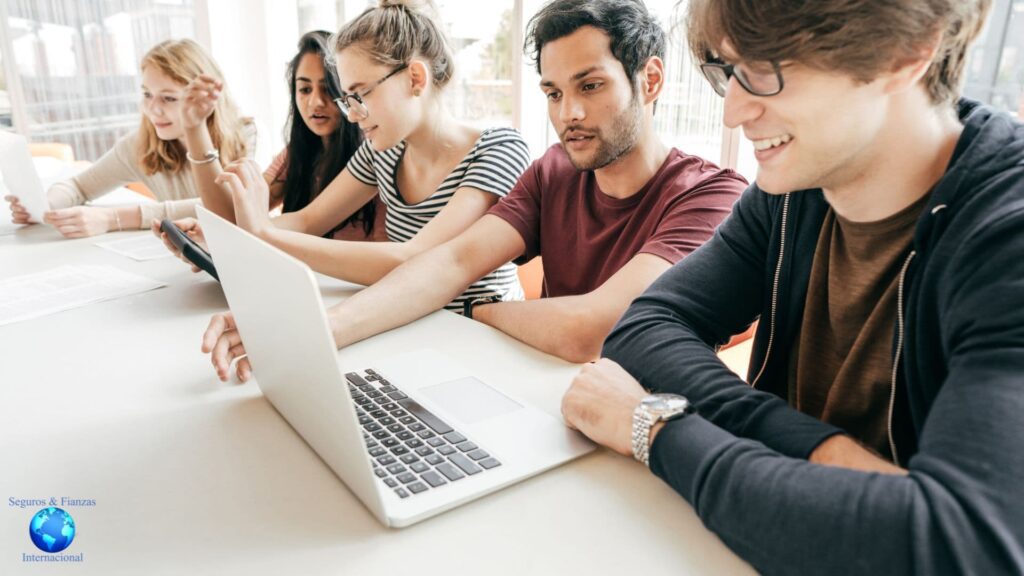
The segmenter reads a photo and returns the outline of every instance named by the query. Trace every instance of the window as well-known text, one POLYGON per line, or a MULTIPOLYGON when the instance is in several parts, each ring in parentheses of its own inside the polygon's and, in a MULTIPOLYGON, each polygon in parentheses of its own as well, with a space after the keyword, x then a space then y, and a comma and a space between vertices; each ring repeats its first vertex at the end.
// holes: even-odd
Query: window
POLYGON ((657 15, 666 31, 668 42, 665 58, 666 74, 666 84, 659 99, 655 117, 655 127, 664 142, 679 149, 687 154, 700 156, 722 165, 727 163, 723 155, 723 99, 714 92, 693 61, 684 36, 684 29, 678 23, 686 7, 675 0, 647 0, 648 8, 657 15))
POLYGON ((1024 35, 1024 0, 994 0, 988 22, 980 37, 971 48, 968 56, 966 76, 965 95, 1004 110, 1016 112, 1024 108, 1024 35))
POLYGON ((11 129, 13 126, 13 122, 11 104, 5 75, 3 65, 3 55, 0 51, 0 129, 11 129))
POLYGON ((139 81, 138 62, 149 47, 164 39, 195 36, 195 12, 192 0, 110 0, 102 2, 85 2, 77 0, 53 0, 44 3, 33 0, 4 0, 7 6, 0 14, 0 36, 2 40, 4 81, 0 81, 0 124, 11 124, 34 141, 63 142, 72 145, 78 159, 95 160, 110 148, 118 137, 136 128, 139 122, 139 81))
POLYGON ((460 117, 486 127, 498 125, 513 126, 513 70, 516 60, 514 51, 519 49, 514 43, 514 2, 510 0, 487 0, 486 10, 479 10, 479 0, 439 0, 438 7, 455 53, 455 76, 448 90, 451 110, 458 111, 460 117))

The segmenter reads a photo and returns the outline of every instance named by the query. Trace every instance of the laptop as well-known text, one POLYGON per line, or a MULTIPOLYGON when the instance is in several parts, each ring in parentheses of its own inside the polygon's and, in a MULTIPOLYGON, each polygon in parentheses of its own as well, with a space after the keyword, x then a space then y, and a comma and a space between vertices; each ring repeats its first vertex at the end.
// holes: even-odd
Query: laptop
POLYGON ((0 130, 0 171, 3 175, 3 182, 8 194, 16 196, 35 222, 43 222, 43 214, 50 209, 46 193, 34 166, 25 137, 18 134, 0 130))
POLYGON ((389 527, 405 527, 589 453, 595 445, 554 417, 479 378, 441 352, 426 348, 395 356, 377 366, 341 365, 316 279, 308 266, 199 206, 198 214, 230 307, 252 363, 257 383, 268 400, 380 522, 389 527))

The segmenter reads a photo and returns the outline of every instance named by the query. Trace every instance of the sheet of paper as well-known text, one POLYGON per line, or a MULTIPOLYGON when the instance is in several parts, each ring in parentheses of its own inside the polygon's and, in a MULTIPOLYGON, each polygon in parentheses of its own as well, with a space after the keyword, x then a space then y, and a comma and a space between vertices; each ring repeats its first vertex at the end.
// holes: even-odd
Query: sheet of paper
POLYGON ((94 245, 138 261, 145 261, 163 258, 172 257, 171 253, 160 240, 150 233, 127 238, 98 242, 94 245))
POLYGON ((74 266, 68 265, 37 273, 0 280, 0 326, 56 313, 99 302, 118 298, 159 288, 165 284, 109 266, 74 266))
POLYGON ((5 190, 4 195, 9 194, 18 197, 21 204, 37 222, 42 222, 44 212, 50 209, 47 196, 33 163, 26 140, 23 136, 0 130, 0 172, 3 176, 3 181, 5 190))

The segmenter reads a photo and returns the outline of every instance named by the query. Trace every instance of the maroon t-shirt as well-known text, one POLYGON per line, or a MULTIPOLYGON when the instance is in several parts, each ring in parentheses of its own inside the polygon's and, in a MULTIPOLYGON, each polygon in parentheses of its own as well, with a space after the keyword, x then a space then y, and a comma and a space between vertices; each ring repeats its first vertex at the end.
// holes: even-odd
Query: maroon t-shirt
POLYGON ((578 171, 573 167, 561 145, 556 144, 528 167, 510 193, 499 201, 489 212, 505 220, 517 230, 526 244, 526 251, 515 263, 522 264, 539 255, 543 258, 544 282, 542 297, 554 297, 589 293, 601 285, 638 253, 651 253, 674 264, 696 249, 711 237, 715 229, 728 215, 747 183, 739 174, 673 148, 663 164, 639 192, 625 199, 612 198, 600 190, 593 171, 578 171))

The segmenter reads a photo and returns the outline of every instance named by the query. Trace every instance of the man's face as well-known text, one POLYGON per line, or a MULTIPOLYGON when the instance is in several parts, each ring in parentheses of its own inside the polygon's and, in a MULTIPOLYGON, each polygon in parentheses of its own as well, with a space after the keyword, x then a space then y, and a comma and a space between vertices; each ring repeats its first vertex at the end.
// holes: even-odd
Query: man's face
MULTIPOLYGON (((764 191, 777 194, 812 188, 838 189, 862 176, 885 151, 880 149, 876 138, 885 125, 889 101, 879 80, 864 84, 842 73, 821 71, 796 63, 782 63, 783 89, 778 95, 762 97, 749 94, 734 77, 730 80, 725 98, 724 122, 731 128, 741 128, 745 136, 753 142, 758 165, 757 184, 764 191)), ((747 68, 764 69, 765 63, 742 63, 747 68)))
POLYGON ((584 26, 569 35, 544 45, 540 53, 541 87, 548 99, 549 117, 573 165, 579 170, 596 170, 607 166, 632 150, 639 140, 643 125, 643 106, 636 95, 623 67, 610 50, 610 39, 604 32, 589 26, 584 26))

